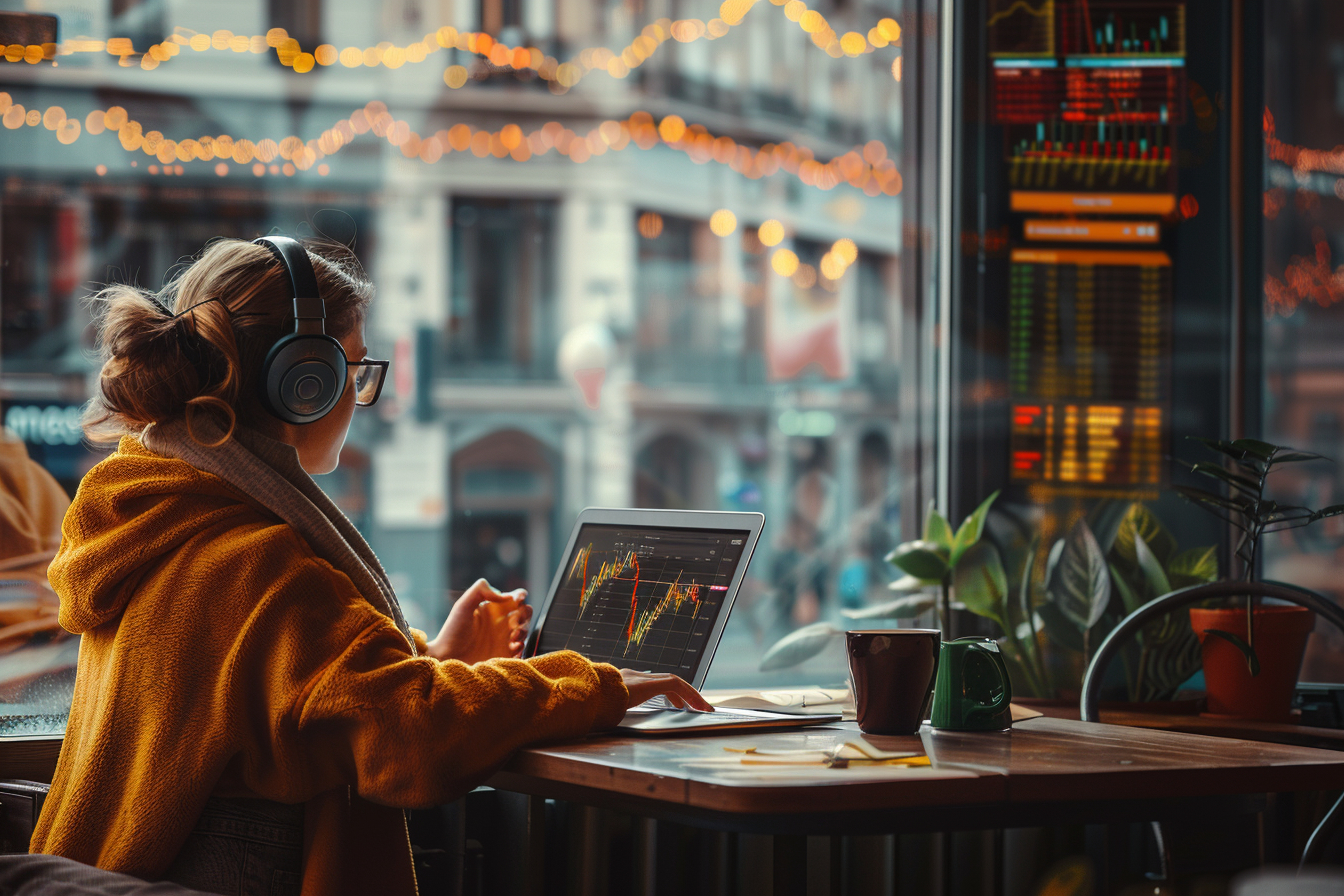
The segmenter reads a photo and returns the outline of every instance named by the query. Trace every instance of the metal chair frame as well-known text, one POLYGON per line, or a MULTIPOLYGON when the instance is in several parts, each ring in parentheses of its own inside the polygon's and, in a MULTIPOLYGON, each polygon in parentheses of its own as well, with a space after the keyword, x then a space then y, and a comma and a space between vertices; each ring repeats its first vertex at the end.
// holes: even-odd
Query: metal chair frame
MULTIPOLYGON (((1158 597, 1129 614, 1103 640, 1088 666, 1083 680, 1080 707, 1082 721, 1099 722, 1099 695, 1102 679, 1111 660, 1125 642, 1149 622, 1172 611, 1213 598, 1243 597, 1247 595, 1279 599, 1314 610, 1344 632, 1344 608, 1325 597, 1309 590, 1281 583, 1224 581, 1187 587, 1158 597)), ((1301 858, 1300 867, 1317 861, 1325 844, 1344 818, 1344 795, 1340 796, 1311 835, 1301 858)), ((1162 857, 1162 875, 1165 880, 1170 863, 1160 822, 1153 822, 1153 829, 1162 857)))

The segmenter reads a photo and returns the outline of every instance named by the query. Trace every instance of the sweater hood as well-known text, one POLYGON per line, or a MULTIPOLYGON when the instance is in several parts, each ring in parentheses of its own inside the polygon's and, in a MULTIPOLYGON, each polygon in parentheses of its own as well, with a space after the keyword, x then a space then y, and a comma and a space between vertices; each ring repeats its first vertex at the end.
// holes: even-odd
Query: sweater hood
POLYGON ((60 540, 60 520, 70 502, 58 483, 49 473, 29 458, 24 443, 11 436, 7 430, 0 428, 0 560, 44 553, 48 555, 57 548, 60 540))
POLYGON ((117 451, 93 468, 84 478, 64 519, 60 549, 48 570, 48 579, 60 598, 59 624, 71 633, 84 633, 120 616, 143 577, 184 544, 211 529, 245 515, 255 518, 259 509, 221 479, 180 460, 151 453, 133 436, 122 437, 117 451))

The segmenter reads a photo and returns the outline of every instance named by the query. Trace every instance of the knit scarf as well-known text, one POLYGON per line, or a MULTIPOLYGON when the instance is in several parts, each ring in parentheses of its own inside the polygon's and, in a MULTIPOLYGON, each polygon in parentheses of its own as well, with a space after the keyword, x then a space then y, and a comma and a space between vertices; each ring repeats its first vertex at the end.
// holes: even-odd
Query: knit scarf
POLYGON ((205 445, 192 438, 184 420, 148 426, 139 437, 144 446, 155 453, 180 459, 203 471, 219 477, 290 525, 318 556, 349 577, 366 601, 393 620, 408 642, 413 656, 416 652, 415 643, 387 575, 366 540, 301 465, 295 447, 266 437, 253 430, 237 426, 231 437, 216 447, 207 447, 224 433, 207 415, 198 415, 192 422, 192 429, 205 445))

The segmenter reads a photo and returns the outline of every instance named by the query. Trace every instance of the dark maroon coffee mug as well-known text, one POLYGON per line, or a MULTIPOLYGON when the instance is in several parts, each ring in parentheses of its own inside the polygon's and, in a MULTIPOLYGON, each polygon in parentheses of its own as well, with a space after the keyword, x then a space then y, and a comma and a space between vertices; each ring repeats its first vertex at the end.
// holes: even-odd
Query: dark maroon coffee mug
POLYGON ((847 652, 856 705, 858 727, 865 733, 885 735, 907 735, 917 733, 925 716, 933 690, 942 634, 937 630, 906 629, 902 630, 847 631, 847 652))

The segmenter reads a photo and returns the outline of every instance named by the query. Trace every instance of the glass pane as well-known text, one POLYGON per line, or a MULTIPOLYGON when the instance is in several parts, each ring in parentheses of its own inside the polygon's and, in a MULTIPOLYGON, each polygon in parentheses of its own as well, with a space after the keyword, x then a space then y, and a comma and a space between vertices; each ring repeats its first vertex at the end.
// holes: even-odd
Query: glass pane
MULTIPOLYGON (((1138 566, 1132 537, 1116 535, 1140 519, 1163 569, 1171 569, 1181 551, 1221 546, 1224 527, 1174 493, 1197 454, 1188 438, 1225 435, 1231 406, 1226 353, 1231 340, 1229 213, 1228 114, 1230 42, 1207 35, 1229 33, 1231 6, 1165 0, 1057 0, 1036 4, 991 0, 970 8, 956 42, 963 51, 965 133, 954 223, 961 240, 954 279, 953 414, 948 512, 954 527, 991 496, 987 543, 965 563, 960 631, 1000 638, 1021 696, 1076 700, 1088 660, 1102 640, 1131 609, 1168 589, 1138 566), (1048 572, 1065 550, 1101 574, 1067 583, 1048 572), (976 589, 973 575, 1003 567, 1003 588, 976 589)), ((1106 699, 1170 699, 1199 669, 1198 646, 1188 626, 1181 621, 1142 667, 1138 650, 1111 665, 1106 699)))
MULTIPOLYGON (((1263 427, 1266 440, 1344 461, 1344 351, 1344 274, 1337 259, 1344 258, 1344 181, 1339 178, 1340 145, 1344 143, 1344 96, 1333 74, 1343 70, 1344 10, 1332 3, 1294 1, 1266 9, 1263 216, 1264 239, 1263 344, 1263 427)), ((1344 586, 1338 574, 1344 535, 1343 519, 1334 517, 1304 528, 1268 536, 1264 541, 1263 577, 1309 587, 1338 601, 1344 598, 1344 586)), ((1313 462, 1275 474, 1275 500, 1317 508, 1344 502, 1344 483, 1337 463, 1313 462)), ((1344 634, 1321 622, 1310 639, 1301 674, 1302 681, 1344 682, 1344 634)))
POLYGON ((926 4, 898 0, 817 7, 715 0, 484 0, 458 4, 306 2, 229 5, 114 3, 107 9, 26 2, 15 21, 58 30, 30 62, 2 63, 0 225, 4 423, 70 495, 100 454, 80 441, 77 419, 95 373, 84 297, 91 283, 129 280, 155 289, 217 236, 250 239, 273 230, 349 242, 378 288, 365 336, 370 356, 392 359, 379 404, 356 414, 338 471, 319 480, 371 541, 391 576, 412 624, 436 631, 456 594, 480 576, 544 597, 577 511, 592 505, 763 511, 769 520, 711 674, 711 684, 842 682, 846 673, 837 638, 813 661, 766 676, 758 668, 764 650, 780 636, 813 621, 844 627, 841 609, 883 600, 893 571, 881 558, 900 537, 901 494, 920 471, 909 446, 928 442, 897 417, 901 385, 917 396, 915 364, 904 359, 902 320, 918 320, 932 265, 901 267, 902 247, 933 226, 903 219, 903 186, 920 172, 897 168, 917 125, 905 119, 901 97, 909 41, 935 42, 922 25, 908 38, 902 27, 932 18, 926 4))

